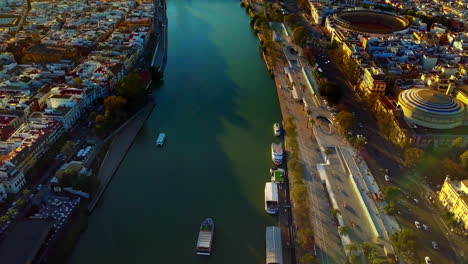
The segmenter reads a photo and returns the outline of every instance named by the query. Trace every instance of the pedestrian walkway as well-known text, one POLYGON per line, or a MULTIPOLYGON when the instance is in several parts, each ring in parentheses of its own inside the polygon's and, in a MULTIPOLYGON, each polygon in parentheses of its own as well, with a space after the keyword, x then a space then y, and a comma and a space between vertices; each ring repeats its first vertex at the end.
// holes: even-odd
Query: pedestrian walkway
POLYGON ((98 191, 93 197, 93 199, 88 206, 88 212, 91 213, 94 209, 108 185, 113 176, 134 140, 144 123, 155 106, 153 102, 149 102, 137 113, 123 125, 119 129, 118 133, 115 134, 99 170, 98 177, 100 184, 98 191))

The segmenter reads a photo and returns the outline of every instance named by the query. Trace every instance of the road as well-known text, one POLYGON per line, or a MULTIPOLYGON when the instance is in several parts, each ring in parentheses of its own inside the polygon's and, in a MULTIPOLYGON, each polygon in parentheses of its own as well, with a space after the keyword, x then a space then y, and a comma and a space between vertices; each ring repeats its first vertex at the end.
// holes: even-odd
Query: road
MULTIPOLYGON (((377 122, 372 114, 363 104, 351 85, 346 79, 344 74, 335 74, 343 71, 336 62, 327 54, 327 50, 322 46, 315 46, 317 54, 316 61, 322 69, 329 80, 338 84, 342 89, 344 97, 341 102, 346 110, 352 112, 357 122, 362 123, 363 127, 356 126, 352 131, 354 135, 361 134, 367 138, 368 143, 361 153, 374 176, 377 176, 376 181, 381 188, 394 185, 401 187, 408 192, 411 197, 418 197, 420 201, 428 199, 425 197, 429 190, 423 187, 420 181, 413 179, 413 176, 401 166, 401 151, 394 146, 379 132, 377 122), (384 174, 380 169, 385 168, 390 170, 389 174, 391 178, 391 182, 387 182, 383 179, 384 174)), ((403 214, 397 218, 403 227, 415 229, 414 222, 415 219, 424 219, 429 225, 433 227, 430 232, 421 233, 417 230, 419 235, 418 242, 418 258, 422 260, 426 255, 431 257, 432 260, 438 263, 463 263, 464 258, 457 258, 455 251, 461 256, 468 247, 466 241, 448 232, 439 215, 440 210, 435 210, 424 203, 416 205, 407 201, 402 201, 402 207, 408 211, 401 210, 403 214), (430 242, 434 240, 439 244, 441 250, 434 250, 430 242), (459 243, 450 243, 450 240, 454 240, 459 243)), ((304 21, 303 23, 311 33, 313 37, 317 38, 322 41, 326 39, 319 27, 315 26, 311 23, 304 21)))

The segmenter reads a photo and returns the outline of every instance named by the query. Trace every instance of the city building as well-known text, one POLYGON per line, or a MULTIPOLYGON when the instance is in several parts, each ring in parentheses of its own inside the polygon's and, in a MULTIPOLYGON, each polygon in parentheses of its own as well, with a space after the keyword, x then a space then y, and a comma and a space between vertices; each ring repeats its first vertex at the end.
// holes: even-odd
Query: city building
POLYGON ((22 220, 15 224, 10 231, 9 235, 5 239, 0 245, 0 259, 2 263, 28 264, 35 263, 39 263, 38 261, 41 257, 41 249, 46 241, 51 237, 53 230, 53 221, 42 219, 30 219, 26 220, 22 220))
POLYGON ((371 95, 381 95, 385 94, 387 83, 386 85, 385 79, 385 75, 382 69, 381 69, 377 67, 371 67, 369 68, 365 68, 364 71, 362 80, 363 79, 360 86, 364 93, 371 95))
POLYGON ((5 191, 8 193, 18 193, 21 189, 26 183, 26 181, 23 172, 19 171, 15 165, 13 163, 9 162, 2 162, 4 163, 0 165, 0 183, 4 185, 5 187, 5 191))
POLYGON ((439 91, 428 89, 416 89, 404 90, 398 97, 398 106, 402 108, 405 120, 410 123, 416 125, 434 129, 449 129, 458 127, 464 125, 468 125, 468 119, 465 105, 456 99, 439 91))
POLYGON ((65 46, 57 46, 41 44, 37 44, 28 48, 25 52, 23 59, 23 63, 45 63, 58 62, 62 60, 71 60, 75 61, 80 58, 78 52, 77 48, 65 46))
POLYGON ((3 184, 1 182, 0 185, 0 202, 3 202, 7 197, 7 193, 3 184))
POLYGON ((454 218, 460 223, 462 224, 465 229, 468 229, 468 180, 458 181, 452 180, 447 177, 440 191, 439 195, 439 199, 442 203, 450 212, 454 214, 454 218))

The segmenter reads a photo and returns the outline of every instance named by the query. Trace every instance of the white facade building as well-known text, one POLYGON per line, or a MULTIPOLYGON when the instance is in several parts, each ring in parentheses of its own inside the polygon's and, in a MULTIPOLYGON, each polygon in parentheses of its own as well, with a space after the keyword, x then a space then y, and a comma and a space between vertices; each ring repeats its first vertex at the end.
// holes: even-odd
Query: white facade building
POLYGON ((26 183, 25 177, 23 173, 17 169, 15 165, 13 163, 9 162, 4 162, 0 167, 0 183, 2 183, 5 187, 6 192, 9 193, 18 193, 21 189, 26 183))

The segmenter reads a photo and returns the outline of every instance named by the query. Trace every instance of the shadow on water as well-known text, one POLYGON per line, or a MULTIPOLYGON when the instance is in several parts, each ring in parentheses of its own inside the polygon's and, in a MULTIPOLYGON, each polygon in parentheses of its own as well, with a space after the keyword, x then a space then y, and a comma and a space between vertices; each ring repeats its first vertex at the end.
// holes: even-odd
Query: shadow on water
POLYGON ((103 197, 103 201, 90 218, 88 229, 83 235, 69 263, 247 263, 264 263, 264 236, 265 226, 277 222, 265 214, 263 207, 263 189, 270 163, 269 156, 269 144, 271 140, 271 124, 277 121, 280 116, 273 84, 262 62, 258 57, 258 42, 250 35, 247 17, 239 6, 238 1, 208 1, 168 0, 169 29, 168 58, 163 87, 154 91, 157 106, 138 136, 103 197), (208 258, 198 257, 193 253, 199 225, 205 217, 214 217, 216 225, 214 255, 208 258), (167 144, 162 148, 155 148, 154 142, 158 132, 167 132, 167 144))

